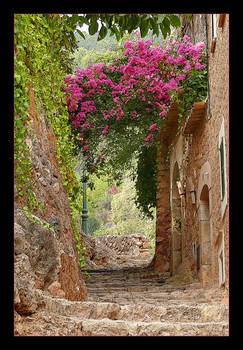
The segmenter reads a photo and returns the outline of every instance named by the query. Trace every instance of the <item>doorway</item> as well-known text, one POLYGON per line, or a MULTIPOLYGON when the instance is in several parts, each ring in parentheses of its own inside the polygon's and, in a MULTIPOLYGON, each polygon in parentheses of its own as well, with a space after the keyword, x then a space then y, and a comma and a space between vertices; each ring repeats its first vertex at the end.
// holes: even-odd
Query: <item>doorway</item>
POLYGON ((209 189, 207 185, 204 185, 201 192, 200 197, 199 215, 200 227, 200 238, 201 242, 200 249, 201 250, 200 255, 200 278, 202 282, 202 286, 205 287, 210 285, 211 277, 211 250, 212 252, 211 245, 210 213, 209 198, 209 189))

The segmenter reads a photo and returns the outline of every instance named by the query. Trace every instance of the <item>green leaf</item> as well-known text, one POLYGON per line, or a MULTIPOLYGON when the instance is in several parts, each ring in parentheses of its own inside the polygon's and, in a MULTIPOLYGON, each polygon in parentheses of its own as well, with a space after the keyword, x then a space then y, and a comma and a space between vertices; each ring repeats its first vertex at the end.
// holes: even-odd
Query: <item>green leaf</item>
POLYGON ((181 26, 181 24, 180 20, 178 16, 171 14, 173 15, 168 15, 170 22, 172 26, 177 28, 181 26))
POLYGON ((92 22, 91 23, 89 26, 89 33, 90 35, 94 35, 98 30, 98 22, 96 21, 92 22))
POLYGON ((69 46, 69 42, 68 39, 66 35, 64 35, 64 39, 63 37, 65 46, 68 50, 69 46))
POLYGON ((153 35, 157 35, 155 36, 159 37, 159 30, 158 23, 153 22, 152 24, 153 26, 153 35))
POLYGON ((106 27, 102 25, 101 29, 100 29, 97 41, 99 41, 103 39, 104 39, 107 34, 107 27, 106 27))
POLYGON ((140 29, 141 37, 143 38, 147 35, 148 31, 149 28, 148 23, 147 21, 142 21, 140 25, 140 29))
POLYGON ((158 24, 162 23, 165 17, 165 15, 164 14, 160 14, 159 13, 157 22, 158 24))
POLYGON ((162 24, 161 22, 160 24, 160 28, 162 32, 164 38, 166 39, 167 35, 168 33, 169 35, 171 31, 170 30, 170 23, 168 19, 168 18, 165 17, 162 24))
POLYGON ((139 26, 140 22, 140 16, 136 15, 131 15, 130 20, 131 25, 131 29, 134 30, 139 26))
POLYGON ((85 37, 83 33, 78 29, 76 29, 79 34, 79 35, 83 37, 84 40, 85 38, 85 37))

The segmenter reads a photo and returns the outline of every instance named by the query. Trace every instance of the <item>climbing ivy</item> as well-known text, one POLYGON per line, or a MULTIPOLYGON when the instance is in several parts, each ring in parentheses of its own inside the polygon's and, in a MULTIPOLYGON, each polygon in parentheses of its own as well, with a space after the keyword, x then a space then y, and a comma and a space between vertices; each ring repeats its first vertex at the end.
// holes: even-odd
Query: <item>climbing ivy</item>
POLYGON ((153 214, 152 209, 156 207, 156 200, 157 178, 157 169, 156 162, 157 152, 157 148, 154 144, 148 148, 143 146, 138 156, 137 171, 136 175, 134 175, 135 184, 136 192, 136 199, 135 203, 148 218, 153 218, 153 214))
POLYGON ((67 188, 71 198, 75 192, 75 185, 74 174, 72 170, 72 157, 70 156, 73 145, 68 139, 70 132, 70 128, 68 124, 68 115, 66 109, 61 103, 63 96, 60 87, 66 74, 70 72, 70 64, 66 47, 67 38, 64 34, 65 24, 59 15, 15 15, 15 71, 14 75, 15 85, 15 95, 14 144, 15 148, 14 156, 16 163, 15 169, 17 180, 17 187, 19 196, 25 195, 30 210, 40 207, 33 194, 33 186, 32 171, 28 147, 25 141, 30 129, 29 113, 30 113, 30 95, 29 90, 33 89, 36 102, 37 112, 44 114, 48 124, 52 126, 57 138, 57 157, 61 167, 61 172, 64 178, 63 183, 67 188))
MULTIPOLYGON (((80 188, 74 174, 72 153, 73 143, 70 139, 70 128, 67 110, 62 102, 64 95, 60 88, 66 75, 71 72, 71 62, 69 58, 69 51, 75 47, 76 40, 73 33, 75 28, 66 16, 62 17, 56 14, 15 14, 14 19, 14 122, 14 147, 15 177, 18 196, 25 200, 24 211, 29 218, 36 221, 32 213, 39 208, 44 209, 37 200, 34 193, 34 185, 33 170, 31 165, 30 152, 26 143, 26 138, 31 137, 30 106, 30 90, 33 90, 37 112, 37 119, 41 112, 45 116, 46 124, 52 126, 57 141, 57 158, 64 185, 67 190, 70 202, 70 206, 73 214, 76 204, 75 199, 80 188)), ((74 233, 81 265, 83 267, 83 250, 78 238, 79 231, 74 217, 72 217, 74 233)))

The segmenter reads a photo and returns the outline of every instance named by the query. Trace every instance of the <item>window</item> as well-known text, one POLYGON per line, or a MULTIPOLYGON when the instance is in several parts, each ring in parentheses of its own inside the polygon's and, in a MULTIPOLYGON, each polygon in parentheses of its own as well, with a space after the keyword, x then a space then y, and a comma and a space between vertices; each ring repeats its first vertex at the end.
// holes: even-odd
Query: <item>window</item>
POLYGON ((217 15, 215 14, 211 14, 211 52, 214 53, 216 44, 217 30, 217 15))
POLYGON ((197 270, 200 270, 200 245, 198 245, 197 250, 197 270))
POLYGON ((196 254, 197 256, 196 251, 196 242, 193 242, 192 246, 193 254, 193 259, 196 260, 196 254))
POLYGON ((224 198, 225 194, 225 176, 224 169, 225 171, 224 162, 224 142, 223 138, 221 138, 220 149, 219 147, 220 157, 220 167, 221 175, 220 173, 221 179, 221 202, 224 198))
POLYGON ((219 286, 222 286, 225 282, 225 264, 224 247, 224 231, 221 231, 221 241, 218 250, 218 260, 219 282, 219 286))
POLYGON ((211 17, 211 30, 212 40, 215 40, 217 36, 217 16, 216 14, 212 14, 211 17))
POLYGON ((219 153, 220 173, 220 181, 221 201, 221 215, 223 219, 227 203, 227 175, 226 156, 225 137, 224 119, 223 119, 219 135, 219 153))

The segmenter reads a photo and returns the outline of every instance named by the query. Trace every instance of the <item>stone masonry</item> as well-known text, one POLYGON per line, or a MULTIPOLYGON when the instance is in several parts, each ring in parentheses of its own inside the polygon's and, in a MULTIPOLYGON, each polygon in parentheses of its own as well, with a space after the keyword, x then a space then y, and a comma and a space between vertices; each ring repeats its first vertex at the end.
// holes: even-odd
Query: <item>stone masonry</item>
POLYGON ((31 95, 30 116, 32 124, 31 135, 26 141, 31 153, 31 160, 34 171, 33 172, 35 186, 34 191, 35 196, 42 204, 44 208, 44 213, 39 209, 34 212, 34 219, 40 221, 42 224, 35 223, 28 219, 25 214, 23 208, 25 204, 24 200, 18 197, 17 192, 15 187, 14 239, 15 249, 15 309, 21 314, 30 314, 38 308, 38 303, 35 299, 35 289, 44 291, 56 297, 64 297, 69 300, 87 300, 87 294, 86 289, 78 263, 78 259, 73 236, 72 222, 71 220, 69 202, 66 191, 62 184, 61 177, 56 157, 56 143, 52 128, 47 126, 44 115, 40 113, 38 122, 33 91, 31 89, 31 95), (48 224, 53 226, 57 229, 56 233, 48 228, 48 224))
POLYGON ((194 14, 192 23, 183 18, 184 34, 190 35, 194 42, 205 41, 208 47, 209 87, 207 100, 194 104, 190 116, 185 120, 181 130, 177 133, 177 106, 173 104, 169 113, 166 128, 161 134, 162 147, 158 152, 159 163, 157 201, 156 244, 153 260, 149 253, 149 245, 145 237, 134 235, 128 237, 91 237, 79 232, 85 246, 86 273, 80 269, 74 241, 69 202, 56 159, 56 137, 42 114, 37 117, 34 95, 31 89, 30 117, 32 124, 30 136, 26 141, 30 150, 35 185, 34 193, 45 209, 44 213, 40 210, 34 211, 34 218, 40 220, 42 225, 30 221, 23 212, 25 201, 18 197, 15 187, 14 244, 14 310, 14 336, 225 336, 229 335, 228 314, 229 217, 229 192, 228 188, 229 166, 229 139, 228 78, 229 54, 228 50, 229 36, 229 14, 204 15, 194 14), (48 228, 48 223, 56 228, 56 232, 48 228))
POLYGON ((157 207, 157 221, 155 265, 155 270, 169 271, 173 275, 181 264, 187 266, 191 274, 198 277, 204 287, 215 286, 228 288, 229 240, 229 201, 228 197, 229 155, 228 151, 229 139, 229 85, 229 15, 220 14, 212 15, 200 15, 194 14, 192 23, 184 19, 184 34, 190 36, 194 42, 203 40, 208 48, 208 71, 209 87, 207 100, 194 104, 190 116, 185 120, 180 132, 171 133, 170 129, 163 136, 163 141, 166 145, 165 150, 170 150, 170 157, 169 166, 165 167, 165 154, 161 155, 158 179, 162 198, 164 193, 163 203, 158 192, 157 207), (159 244, 164 240, 163 249, 159 244))
POLYGON ((113 235, 107 235, 94 237, 81 234, 81 235, 85 249, 84 254, 86 263, 85 268, 92 269, 130 267, 135 266, 140 267, 148 265, 151 262, 152 256, 150 252, 150 242, 143 234, 134 234, 125 236, 113 235))

